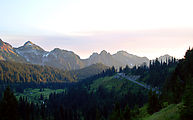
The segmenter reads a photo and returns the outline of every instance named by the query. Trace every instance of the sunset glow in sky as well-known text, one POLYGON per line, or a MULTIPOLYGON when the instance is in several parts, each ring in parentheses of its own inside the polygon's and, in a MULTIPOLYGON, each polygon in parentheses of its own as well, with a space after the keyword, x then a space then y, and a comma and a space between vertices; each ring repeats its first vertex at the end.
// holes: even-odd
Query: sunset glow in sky
POLYGON ((4 41, 9 43, 15 47, 21 46, 27 41, 29 40, 40 46, 46 50, 51 50, 56 47, 63 49, 74 51, 77 54, 82 58, 86 58, 94 52, 99 52, 104 49, 113 54, 114 53, 119 50, 124 50, 130 53, 142 56, 146 56, 151 59, 165 54, 169 54, 178 58, 182 58, 189 46, 193 48, 193 14, 192 16, 193 8, 193 0, 0 0, 0 16, 1 14, 0 23, 0 37, 4 41))

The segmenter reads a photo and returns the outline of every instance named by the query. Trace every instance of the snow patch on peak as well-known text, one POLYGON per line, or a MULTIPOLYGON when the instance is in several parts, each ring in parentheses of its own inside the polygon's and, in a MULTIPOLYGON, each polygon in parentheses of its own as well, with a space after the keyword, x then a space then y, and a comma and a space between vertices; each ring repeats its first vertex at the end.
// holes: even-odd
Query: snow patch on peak
POLYGON ((26 46, 32 46, 34 44, 30 41, 28 41, 23 45, 26 46))
POLYGON ((49 54, 49 52, 45 54, 44 53, 43 57, 47 57, 49 54))

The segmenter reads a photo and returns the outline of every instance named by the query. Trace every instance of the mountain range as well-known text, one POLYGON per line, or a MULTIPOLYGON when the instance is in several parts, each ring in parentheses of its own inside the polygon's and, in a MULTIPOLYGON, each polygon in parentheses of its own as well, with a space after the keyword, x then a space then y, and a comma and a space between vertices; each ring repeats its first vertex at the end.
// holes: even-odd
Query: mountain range
MULTIPOLYGON (((148 65, 150 60, 146 57, 141 57, 131 54, 130 54, 125 51, 119 51, 115 54, 111 54, 104 50, 99 53, 93 53, 89 58, 85 59, 81 59, 78 55, 71 51, 64 50, 57 48, 54 49, 50 51, 45 51, 44 49, 28 40, 23 46, 16 48, 12 47, 9 43, 3 42, 0 38, 0 60, 4 60, 11 61, 27 63, 33 64, 44 65, 53 67, 65 70, 72 70, 81 69, 89 66, 95 64, 100 63, 110 67, 114 66, 117 68, 122 66, 123 67, 127 65, 130 67, 137 66, 144 64, 148 65)), ((159 57, 159 60, 163 60, 164 61, 167 59, 171 59, 172 57, 168 55, 164 55, 164 56, 159 57)))

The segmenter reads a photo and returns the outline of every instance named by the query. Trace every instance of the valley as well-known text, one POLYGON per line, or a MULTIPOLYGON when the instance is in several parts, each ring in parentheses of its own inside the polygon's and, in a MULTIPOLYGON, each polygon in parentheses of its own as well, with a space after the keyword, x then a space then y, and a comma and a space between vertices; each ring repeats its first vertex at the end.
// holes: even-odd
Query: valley
POLYGON ((192 0, 0 0, 0 75, 0 120, 193 120, 193 29, 192 0))
POLYGON ((103 50, 100 54, 94 53, 89 59, 80 59, 80 57, 72 52, 65 50, 61 50, 57 48, 52 51, 47 52, 38 46, 30 42, 25 43, 24 46, 17 48, 13 48, 9 45, 10 50, 6 49, 5 50, 7 43, 2 42, 1 53, 2 59, 0 62, 0 97, 2 100, 0 109, 0 113, 4 112, 3 110, 8 108, 3 106, 4 102, 2 101, 9 101, 10 98, 17 103, 18 107, 16 107, 19 113, 15 112, 14 114, 19 116, 23 120, 65 120, 120 120, 162 120, 166 119, 171 120, 179 120, 183 114, 187 114, 186 110, 191 110, 191 106, 186 108, 181 107, 189 103, 190 92, 192 89, 188 82, 191 84, 191 72, 192 50, 188 50, 184 59, 178 60, 168 55, 162 56, 153 60, 146 59, 144 56, 143 58, 121 51, 120 51, 113 55, 103 50), (183 108, 185 112, 179 111, 183 108), (19 57, 22 61, 17 61, 19 57), (187 84, 182 84, 182 81, 187 84), (6 98, 6 93, 9 96, 6 98), (186 103, 186 97, 188 98, 186 103))

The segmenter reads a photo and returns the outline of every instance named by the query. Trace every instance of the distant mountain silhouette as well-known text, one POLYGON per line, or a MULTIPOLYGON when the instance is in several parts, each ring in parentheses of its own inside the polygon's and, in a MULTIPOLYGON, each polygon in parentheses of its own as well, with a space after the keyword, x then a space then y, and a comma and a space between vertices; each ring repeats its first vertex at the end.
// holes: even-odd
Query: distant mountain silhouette
POLYGON ((161 62, 162 61, 163 62, 167 62, 167 61, 172 59, 173 57, 167 54, 162 56, 161 56, 157 59, 161 62))
MULTIPOLYGON (((85 59, 81 59, 78 55, 71 51, 64 50, 57 48, 51 51, 46 51, 42 48, 35 44, 30 41, 28 41, 22 46, 17 48, 13 48, 10 44, 3 42, 0 38, 0 60, 4 60, 20 62, 24 62, 28 63, 41 65, 45 65, 65 70, 70 70, 81 69, 89 66, 95 64, 100 63, 104 65, 109 67, 114 66, 117 68, 122 66, 123 67, 127 65, 130 67, 137 66, 144 64, 144 63, 148 65, 150 60, 146 57, 141 57, 131 54, 130 54, 125 51, 119 51, 116 53, 112 55, 106 51, 104 49, 100 54, 96 53, 93 53, 89 58, 85 59)), ((159 58, 160 61, 161 59, 165 62, 166 58, 171 59, 172 57, 168 55, 164 55, 159 58)))
POLYGON ((89 65, 97 63, 101 63, 108 66, 115 66, 117 68, 121 66, 125 66, 128 65, 130 67, 134 67, 136 65, 140 65, 144 63, 149 64, 149 59, 145 57, 139 57, 135 55, 130 54, 125 51, 119 51, 115 54, 112 55, 104 50, 99 54, 97 53, 93 53, 88 59, 84 60, 85 64, 89 65))

